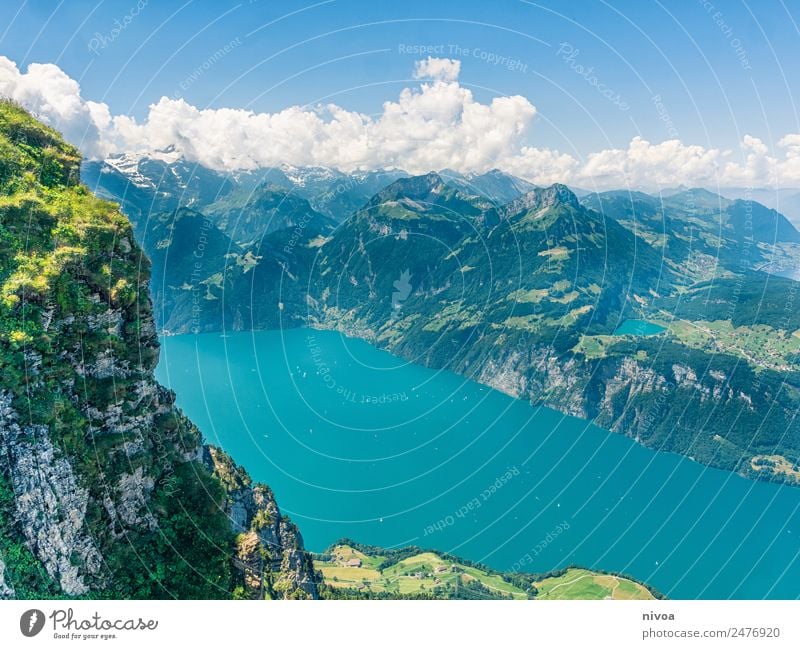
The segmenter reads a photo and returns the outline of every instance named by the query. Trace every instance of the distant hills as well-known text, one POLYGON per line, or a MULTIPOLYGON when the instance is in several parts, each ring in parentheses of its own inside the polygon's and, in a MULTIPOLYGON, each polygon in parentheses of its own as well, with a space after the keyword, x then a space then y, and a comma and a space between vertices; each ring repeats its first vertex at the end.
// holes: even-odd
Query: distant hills
MULTIPOLYGON (((121 154, 102 160, 90 160, 83 163, 81 171, 82 179, 99 193, 116 197, 128 204, 137 217, 142 209, 158 212, 185 207, 199 208, 224 198, 236 190, 241 195, 260 185, 274 185, 308 201, 314 209, 337 220, 342 220, 361 207, 373 196, 396 180, 412 175, 402 170, 382 170, 347 173, 324 167, 301 167, 285 165, 231 173, 223 173, 186 161, 170 148, 147 155, 121 154)), ((534 184, 498 170, 492 170, 483 174, 462 174, 449 169, 439 173, 449 185, 465 193, 484 197, 499 203, 508 202, 534 188, 534 184)))
POLYGON ((120 201, 153 263, 153 289, 159 328, 170 333, 297 326, 336 328, 419 363, 452 370, 513 395, 588 419, 655 448, 678 452, 705 463, 751 476, 794 483, 800 481, 800 431, 793 415, 800 404, 800 313, 791 301, 800 260, 800 234, 783 214, 751 200, 729 199, 703 189, 678 189, 656 195, 621 190, 578 195, 562 184, 541 189, 498 170, 472 177, 445 170, 414 177, 397 170, 350 174, 328 169, 283 167, 225 176, 164 154, 158 160, 125 158, 84 165, 83 178, 102 195, 120 201))
POLYGON ((798 269, 800 234, 783 215, 754 201, 731 200, 702 189, 689 189, 658 197, 639 192, 613 191, 586 195, 580 200, 584 205, 623 225, 646 243, 662 251, 666 264, 685 276, 684 281, 690 283, 717 269, 719 264, 727 268, 762 268, 770 265, 772 272, 792 276, 798 269), (743 256, 744 244, 749 241, 747 254, 743 256))

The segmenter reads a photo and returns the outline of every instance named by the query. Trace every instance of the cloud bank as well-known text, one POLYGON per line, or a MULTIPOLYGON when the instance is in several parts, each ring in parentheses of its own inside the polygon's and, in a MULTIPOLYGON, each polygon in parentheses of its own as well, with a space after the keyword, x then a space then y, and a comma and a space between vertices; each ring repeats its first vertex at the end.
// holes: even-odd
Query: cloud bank
POLYGON ((150 106, 148 115, 141 123, 125 115, 113 115, 107 105, 82 98, 79 84, 53 64, 31 64, 24 73, 10 59, 0 56, 0 94, 14 99, 62 133, 89 158, 103 158, 116 153, 144 153, 172 146, 190 160, 214 169, 231 171, 283 164, 331 166, 349 172, 357 169, 400 168, 414 174, 446 168, 477 174, 496 167, 541 185, 559 182, 588 187, 651 187, 680 185, 733 186, 800 186, 800 134, 787 134, 779 141, 776 155, 759 138, 744 136, 740 151, 728 151, 683 143, 676 139, 653 143, 636 136, 626 148, 599 150, 582 159, 558 151, 529 145, 537 110, 527 98, 517 95, 493 98, 488 104, 477 101, 470 90, 459 84, 460 60, 430 58, 417 62, 413 76, 421 81, 418 87, 403 89, 395 101, 386 101, 377 117, 329 104, 308 108, 294 106, 275 113, 258 113, 243 109, 200 109, 181 99, 162 98, 150 106))

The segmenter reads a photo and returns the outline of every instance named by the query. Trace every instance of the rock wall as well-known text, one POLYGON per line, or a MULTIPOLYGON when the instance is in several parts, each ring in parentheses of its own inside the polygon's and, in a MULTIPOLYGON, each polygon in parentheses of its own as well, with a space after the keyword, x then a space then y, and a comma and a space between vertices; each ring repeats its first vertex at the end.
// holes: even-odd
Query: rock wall
POLYGON ((0 558, 0 599, 13 599, 15 596, 15 592, 13 588, 6 582, 5 577, 5 564, 1 556, 0 558))
POLYGON ((249 476, 218 448, 205 446, 203 450, 203 462, 223 485, 226 495, 224 507, 236 535, 235 565, 241 593, 249 599, 318 599, 317 581, 312 562, 308 554, 304 551, 302 538, 298 529, 289 519, 282 515, 270 489, 264 484, 253 484, 249 476))
POLYGON ((11 407, 11 397, 6 393, 0 392, 0 446, 15 495, 16 522, 32 552, 41 561, 50 577, 57 581, 65 594, 75 596, 85 594, 89 589, 88 582, 99 586, 102 582, 102 559, 93 540, 87 533, 84 522, 89 495, 85 489, 79 486, 71 465, 53 445, 44 426, 19 427, 17 414, 11 407))

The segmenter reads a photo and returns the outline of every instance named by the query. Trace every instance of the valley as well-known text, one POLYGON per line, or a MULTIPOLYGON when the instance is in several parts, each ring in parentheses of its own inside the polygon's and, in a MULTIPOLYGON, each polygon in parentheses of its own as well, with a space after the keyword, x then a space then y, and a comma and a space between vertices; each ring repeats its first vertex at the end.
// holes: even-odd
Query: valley
MULTIPOLYGON (((175 592, 193 596, 278 597, 425 595, 505 597, 647 597, 626 579, 572 565, 595 566, 631 574, 673 597, 778 596, 792 592, 794 569, 776 558, 789 555, 797 508, 794 489, 752 483, 669 454, 648 452, 635 441, 755 478, 790 484, 797 482, 797 432, 789 415, 796 399, 794 334, 800 317, 787 305, 793 280, 735 266, 691 282, 629 228, 590 210, 565 186, 531 190, 504 204, 448 186, 438 174, 395 179, 349 219, 339 221, 290 196, 291 189, 250 180, 254 205, 231 188, 223 201, 202 182, 188 184, 194 206, 153 214, 130 207, 134 227, 76 184, 77 156, 8 105, 3 119, 18 165, 53 165, 42 186, 10 173, 2 210, 11 252, 22 202, 37 215, 42 254, 14 262, 5 281, 7 434, 14 436, 0 492, 6 525, 0 532, 5 591, 30 595, 100 593, 125 596, 175 592), (45 487, 21 482, 31 452, 58 455, 55 499, 86 498, 89 522, 68 525, 74 568, 57 549, 32 545, 13 491, 45 487), (203 546, 217 581, 142 579, 126 571, 126 549, 112 540, 123 533, 158 572, 174 561, 153 531, 153 514, 136 513, 155 502, 155 517, 168 517, 178 540, 186 531, 174 495, 219 544, 233 549, 233 565, 203 546), (52 325, 63 341, 79 336, 87 369, 73 357, 48 360, 33 421, 52 430, 51 446, 29 447, 13 424, 22 401, 20 345, 47 359, 52 325), (296 526, 278 510, 272 488, 317 553, 344 536, 383 547, 409 545, 409 529, 436 551, 414 550, 391 566, 342 566, 343 557, 323 554, 312 564, 296 526), (488 502, 470 508, 476 535, 456 513, 502 475, 512 475, 488 502), (76 397, 57 397, 75 371, 84 378, 90 405, 73 410, 76 397), (103 461, 96 465, 83 441, 61 426, 67 416, 86 428, 103 461), (176 393, 181 413, 152 379, 158 326, 163 336, 158 378, 176 393), (20 129, 50 144, 46 157, 13 141, 20 129), (119 506, 97 492, 96 472, 118 482, 119 506), (733 523, 765 533, 746 542, 719 533, 733 523), (121 385, 138 385, 140 396, 116 412, 121 385), (216 514, 204 513, 197 489, 217 494, 216 514), (43 301, 24 302, 25 326, 15 319, 20 290, 43 301), (96 251, 95 238, 115 250, 113 270, 96 251), (152 317, 137 282, 150 280, 155 304, 152 317), (349 366, 355 349, 379 375, 349 366), (368 431, 358 424, 365 407, 379 409, 368 431), (89 330, 76 330, 72 313, 89 314, 89 330), (77 281, 69 281, 70 259, 83 256, 77 281), (346 332, 392 352, 392 356, 326 328, 346 332), (99 554, 114 569, 112 583, 93 558, 99 554), (463 487, 455 490, 437 482, 461 475, 463 487), (709 501, 687 502, 684 493, 714 494, 709 501), (263 543, 279 549, 264 566, 263 543), (504 526, 506 543, 485 532, 504 526), (65 218, 52 244, 51 224, 65 218), (681 410, 692 412, 691 423, 680 425, 681 410), (441 494, 432 502, 419 501, 422 493, 441 494), (738 558, 761 555, 757 567, 738 558), (606 263, 610 240, 618 258, 606 263), (145 396, 156 415, 140 410, 145 396), (209 410, 206 395, 224 408, 209 410), (226 415, 235 403, 241 418, 226 415), (88 491, 74 491, 79 478, 88 491)), ((176 196, 134 178, 148 199, 175 206, 176 196)), ((732 202, 730 247, 739 245, 737 204, 732 202)), ((53 510, 41 524, 67 526, 53 510)), ((769 213, 776 229, 794 237, 776 214, 769 213)), ((384 559, 396 551, 372 549, 384 559)))

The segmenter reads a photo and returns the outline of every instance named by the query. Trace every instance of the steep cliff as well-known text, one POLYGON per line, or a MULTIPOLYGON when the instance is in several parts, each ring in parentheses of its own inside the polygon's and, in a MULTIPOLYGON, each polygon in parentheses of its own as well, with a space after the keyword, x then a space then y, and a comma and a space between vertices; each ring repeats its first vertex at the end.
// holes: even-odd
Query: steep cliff
POLYGON ((317 584, 312 560, 303 548, 301 536, 296 526, 281 514, 271 490, 265 485, 252 483, 247 473, 218 448, 203 447, 203 463, 221 483, 226 493, 224 508, 236 534, 234 564, 238 572, 238 581, 234 596, 261 599, 304 599, 317 597, 317 584))
POLYGON ((158 344, 148 292, 149 264, 133 238, 130 225, 113 204, 96 198, 78 181, 79 154, 59 136, 12 103, 0 102, 0 597, 86 597, 189 598, 262 597, 311 598, 317 596, 314 572, 297 529, 281 515, 269 488, 255 484, 220 451, 203 447, 200 432, 174 405, 174 395, 156 382, 152 373, 158 358, 158 344))
POLYGON ((781 373, 765 369, 758 372, 747 365, 722 354, 708 360, 701 351, 685 350, 665 340, 644 340, 617 342, 621 347, 628 346, 627 353, 597 358, 558 354, 548 345, 521 345, 503 353, 493 352, 475 377, 479 381, 511 395, 554 408, 568 414, 590 420, 599 426, 624 435, 652 448, 680 453, 701 462, 752 477, 795 483, 793 476, 769 471, 770 463, 754 464, 751 458, 768 457, 800 446, 800 432, 795 422, 796 394, 781 373), (773 431, 781 431, 777 442, 773 431))

